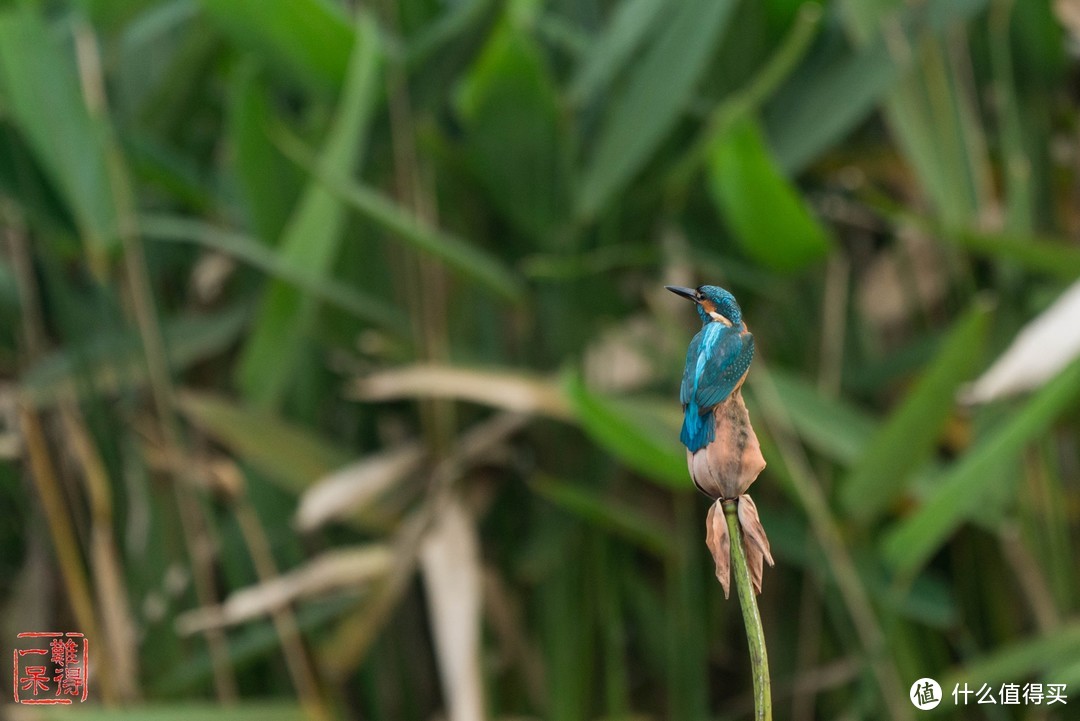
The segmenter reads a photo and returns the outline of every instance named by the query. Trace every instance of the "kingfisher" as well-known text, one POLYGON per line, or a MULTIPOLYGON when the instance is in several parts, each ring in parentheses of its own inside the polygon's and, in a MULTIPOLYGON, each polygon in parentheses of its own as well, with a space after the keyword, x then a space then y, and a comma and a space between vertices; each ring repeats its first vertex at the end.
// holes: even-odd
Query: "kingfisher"
POLYGON ((694 302, 703 324, 701 329, 693 338, 688 349, 679 397, 684 408, 684 419, 679 439, 692 454, 709 445, 715 438, 714 409, 740 388, 747 375, 754 351, 753 338, 742 318, 741 310, 734 296, 726 289, 713 285, 703 285, 695 289, 673 286, 664 286, 670 291, 694 302))

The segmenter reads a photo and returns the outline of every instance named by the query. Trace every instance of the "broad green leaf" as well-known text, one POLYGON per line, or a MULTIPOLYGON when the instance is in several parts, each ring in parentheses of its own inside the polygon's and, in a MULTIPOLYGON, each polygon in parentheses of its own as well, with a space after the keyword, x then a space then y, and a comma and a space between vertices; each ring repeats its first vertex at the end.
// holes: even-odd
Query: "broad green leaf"
POLYGON ((885 558, 893 568, 902 573, 916 572, 959 525, 977 515, 986 496, 1002 493, 1002 488, 988 487, 990 483, 1012 483, 1016 478, 998 472, 1022 453, 1026 445, 1043 434, 1060 414, 1073 406, 1080 391, 1080 362, 1075 362, 1035 394, 1010 418, 988 434, 951 467, 935 485, 935 489, 915 513, 896 524, 884 539, 885 558))
MULTIPOLYGON (((292 286, 275 280, 267 290, 252 336, 243 348, 237 376, 240 386, 247 397, 263 405, 272 406, 279 403, 297 363, 305 330, 315 315, 316 305, 313 298, 304 296, 292 286)), ((366 140, 368 128, 380 90, 380 50, 374 20, 361 13, 357 23, 357 37, 339 107, 322 150, 321 163, 338 174, 349 175, 357 164, 366 140)), ((282 234, 279 258, 299 275, 312 280, 329 274, 342 237, 347 209, 319 181, 312 180, 282 234)))
MULTIPOLYGON (((850 465, 862 452, 876 430, 876 423, 869 415, 840 399, 828 398, 807 381, 771 367, 769 376, 794 428, 807 443, 818 451, 843 464, 850 465)), ((749 385, 754 388, 753 373, 749 385)))
POLYGON ((444 11, 440 17, 408 39, 408 44, 404 51, 409 67, 420 65, 430 56, 452 40, 461 36, 484 20, 493 0, 464 0, 461 2, 445 5, 444 11))
MULTIPOLYGON (((988 160, 969 80, 953 60, 958 39, 941 31, 986 4, 985 0, 938 0, 927 4, 924 14, 912 17, 900 4, 848 3, 841 6, 841 15, 850 31, 866 46, 879 42, 878 29, 882 23, 900 27, 916 23, 932 31, 920 38, 915 30, 911 32, 910 51, 901 56, 906 63, 910 59, 911 67, 904 70, 885 98, 884 109, 890 128, 907 161, 914 169, 924 190, 947 225, 960 226, 972 221, 990 200, 987 196, 990 182, 988 160)), ((893 61, 898 64, 896 51, 891 51, 893 61)))
POLYGON ((907 161, 915 170, 922 188, 946 225, 954 227, 977 221, 979 209, 989 200, 982 197, 988 191, 989 173, 983 147, 971 137, 977 130, 973 117, 975 99, 971 97, 964 83, 945 67, 945 57, 953 40, 934 40, 923 44, 917 64, 890 92, 885 104, 886 116, 907 161))
POLYGON ((562 253, 536 254, 524 259, 521 264, 522 273, 530 278, 550 280, 565 280, 617 271, 627 267, 654 267, 659 260, 662 251, 654 245, 632 245, 624 243, 618 245, 604 246, 575 255, 567 255, 562 253))
POLYGON ((932 579, 925 574, 918 576, 908 588, 899 589, 880 574, 867 579, 868 589, 882 606, 916 622, 944 631, 955 627, 958 619, 958 609, 950 586, 942 580, 932 579))
POLYGON ((650 32, 656 28, 659 11, 665 7, 663 0, 627 0, 616 6, 612 13, 612 17, 605 28, 588 48, 570 84, 569 95, 572 102, 580 104, 590 100, 595 93, 606 88, 617 74, 622 71, 635 52, 645 40, 650 32))
POLYGON ((1048 683, 1062 682, 1051 675, 1055 669, 1063 669, 1067 664, 1080 662, 1080 622, 1074 621, 1043 635, 1008 644, 952 670, 942 680, 944 687, 951 688, 954 684, 977 679, 979 683, 995 685, 1008 682, 1019 683, 1031 677, 1042 678, 1048 683))
POLYGON ((215 227, 199 220, 161 215, 143 215, 140 221, 140 227, 145 237, 152 240, 192 242, 222 253, 257 268, 274 277, 295 286, 312 297, 340 308, 364 320, 378 325, 392 332, 400 332, 406 321, 404 314, 381 299, 367 295, 333 279, 312 277, 294 265, 283 261, 274 250, 246 235, 215 227))
POLYGON ((493 204, 522 233, 547 246, 558 237, 557 226, 565 223, 568 210, 569 159, 553 80, 539 48, 532 38, 506 20, 496 29, 464 81, 458 94, 458 106, 465 132, 465 154, 467 163, 487 192, 493 204))
POLYGON ((178 205, 198 211, 209 211, 217 201, 213 194, 213 188, 205 184, 198 165, 188 156, 178 152, 157 140, 148 133, 136 132, 125 132, 122 138, 125 158, 130 168, 132 181, 162 191, 172 197, 178 205))
POLYGON ((684 193, 686 184, 696 182, 697 174, 715 140, 729 131, 729 126, 747 116, 756 117, 759 113, 762 105, 802 61, 818 32, 823 12, 821 6, 813 2, 807 2, 800 6, 793 24, 769 57, 737 91, 730 93, 712 109, 708 120, 690 149, 678 163, 673 171, 674 181, 680 192, 684 193))
MULTIPOLYGON (((87 345, 77 346, 72 344, 43 358, 23 374, 20 387, 23 397, 38 405, 51 404, 73 389, 77 393, 93 391, 101 393, 138 386, 146 381, 145 355, 139 338, 133 331, 122 335, 98 335, 87 345)), ((164 322, 162 327, 170 368, 179 370, 222 352, 235 342, 246 324, 249 314, 245 308, 235 307, 218 311, 214 315, 181 317, 164 322)))
POLYGON ((315 481, 353 460, 349 453, 316 436, 309 430, 292 425, 273 412, 239 404, 219 396, 191 391, 183 391, 178 394, 178 407, 189 420, 231 451, 237 458, 251 465, 290 493, 299 494, 315 481))
POLYGON ((212 31, 197 0, 178 0, 175 12, 149 10, 126 28, 118 49, 119 57, 108 52, 109 65, 117 64, 124 68, 124 82, 113 95, 115 116, 131 119, 119 126, 123 132, 144 134, 158 144, 175 148, 187 156, 189 143, 174 145, 179 137, 197 121, 208 99, 206 81, 211 70, 219 64, 225 45, 221 36, 212 31))
POLYGON ((18 293, 18 282, 15 277, 9 264, 4 258, 0 258, 0 311, 12 311, 12 316, 16 315, 20 305, 20 301, 18 293))
POLYGON ((665 718, 681 721, 701 720, 709 717, 709 653, 707 625, 709 613, 705 601, 708 595, 720 594, 713 573, 708 572, 712 564, 703 542, 701 517, 694 511, 696 498, 684 496, 675 500, 677 519, 675 537, 678 544, 678 557, 666 565, 664 623, 666 681, 670 690, 665 718))
POLYGON ((284 131, 274 133, 285 154, 310 172, 325 189, 367 219, 392 233, 396 237, 446 264, 460 275, 478 282, 507 299, 520 301, 524 293, 523 285, 519 277, 495 257, 463 239, 430 225, 379 192, 319 165, 299 140, 284 131))
MULTIPOLYGON (((156 671, 158 675, 149 683, 150 689, 155 695, 167 697, 189 696, 213 679, 215 668, 206 644, 200 644, 187 651, 189 655, 166 659, 168 663, 156 671)), ((249 667, 279 650, 281 646, 281 639, 270 618, 256 620, 229 631, 228 658, 231 665, 237 669, 249 667)), ((355 607, 355 598, 346 596, 297 605, 296 612, 297 627, 305 637, 309 637, 355 607)), ((217 705, 218 721, 225 721, 221 707, 217 705)), ((307 721, 307 716, 300 716, 296 721, 307 721)), ((171 635, 177 635, 169 623, 171 635)))
POLYGON ((81 90, 69 32, 61 34, 62 42, 46 27, 43 20, 28 6, 20 9, 11 8, 0 11, 0 96, 5 114, 16 126, 69 207, 87 252, 90 267, 99 273, 104 270, 108 255, 119 246, 114 181, 107 152, 109 130, 103 121, 91 116, 81 90))
MULTIPOLYGON (((591 717, 589 711, 595 691, 593 664, 586 661, 593 658, 597 619, 594 613, 582 612, 593 602, 595 582, 584 562, 569 563, 561 562, 548 572, 536 589, 535 598, 540 610, 537 634, 545 646, 549 673, 545 681, 550 698, 547 710, 551 718, 566 721, 585 721, 591 717), (575 619, 569 624, 566 619, 575 619)), ((586 536, 575 524, 567 530, 565 521, 557 526, 549 521, 543 530, 549 530, 550 541, 566 554, 581 560, 581 539, 586 536)))
POLYGON ((863 522, 876 518, 895 497, 901 493, 912 472, 930 456, 942 428, 955 406, 955 396, 960 384, 972 377, 978 369, 990 324, 990 310, 986 303, 977 301, 975 306, 957 322, 944 341, 941 349, 910 392, 873 437, 861 454, 841 488, 841 499, 848 513, 863 522))
POLYGON ((354 42, 366 43, 371 41, 355 36, 347 19, 336 4, 325 0, 201 0, 206 13, 237 45, 253 51, 294 76, 324 90, 336 90, 343 84, 354 42))
POLYGON ((688 491, 693 488, 687 468, 685 450, 678 442, 678 432, 669 429, 654 415, 650 414, 641 406, 617 399, 600 396, 589 391, 577 375, 569 375, 566 381, 566 392, 579 422, 587 434, 627 466, 668 487, 688 491))
POLYGON ((812 214, 794 186, 781 174, 768 149, 757 122, 745 117, 732 123, 726 132, 715 139, 708 160, 709 184, 713 201, 747 254, 764 265, 779 271, 794 271, 826 256, 832 245, 830 236, 812 214))
POLYGON ((966 20, 984 7, 988 0, 930 0, 917 6, 897 2, 843 3, 830 6, 841 16, 861 16, 850 21, 862 41, 854 51, 835 52, 838 41, 826 46, 792 75, 778 92, 773 95, 764 114, 766 132, 780 167, 790 174, 796 174, 841 140, 874 111, 903 77, 913 52, 897 53, 901 43, 915 49, 926 32, 938 36, 966 20), (894 17, 880 19, 887 11, 894 17))
POLYGON ((731 0, 687 0, 674 7, 659 34, 636 63, 621 92, 612 102, 581 182, 577 216, 586 221, 593 219, 633 178, 649 160, 691 102, 696 87, 712 55, 735 5, 731 0))
MULTIPOLYGON (((913 621, 938 629, 945 630, 952 628, 957 621, 958 611, 951 587, 945 577, 928 573, 921 574, 905 584, 897 584, 891 573, 872 547, 862 545, 853 549, 854 561, 859 575, 867 590, 881 607, 913 621)), ((819 546, 812 550, 813 560, 805 564, 808 571, 813 572, 827 563, 819 546)), ((807 538, 805 533, 798 539, 804 544, 807 538)), ((771 540, 773 533, 770 525, 769 534, 771 540)))
POLYGON ((1009 260, 1027 269, 1073 280, 1080 276, 1080 250, 1064 238, 1056 239, 1010 233, 996 233, 968 230, 942 232, 945 238, 952 240, 974 254, 994 260, 1009 260))
POLYGON ((664 528, 655 520, 623 502, 602 496, 578 484, 564 482, 553 478, 541 477, 530 482, 530 487, 543 497, 595 526, 602 528, 662 557, 672 557, 675 551, 670 529, 664 528))
POLYGON ((301 192, 301 177, 294 165, 285 158, 271 140, 267 131, 273 126, 274 112, 269 90, 264 80, 258 62, 243 62, 233 70, 231 81, 226 131, 230 143, 232 166, 248 218, 257 238, 264 243, 275 242, 281 234, 301 192))
POLYGON ((824 59, 814 58, 792 74, 779 90, 772 95, 763 112, 765 131, 778 166, 789 175, 797 174, 824 152, 842 139, 871 113, 882 96, 894 83, 897 73, 884 42, 876 42, 855 53, 824 59))
MULTIPOLYGON (((138 14, 116 19, 122 21, 117 23, 125 53, 129 52, 133 48, 144 49, 151 44, 163 42, 168 34, 198 16, 201 10, 197 0, 168 0, 160 2, 138 0, 136 3, 124 4, 123 12, 125 15, 133 9, 138 10, 138 14)), ((111 8, 118 5, 111 0, 89 0, 91 4, 103 9, 107 7, 111 8)), ((95 21, 95 27, 101 28, 99 24, 95 21)), ((147 69, 140 66, 140 70, 147 69)))
MULTIPOLYGON (((1011 34, 1013 29, 1010 17, 1014 6, 997 3, 989 14, 990 52, 992 79, 997 97, 1000 128, 998 132, 1005 197, 1004 230, 1014 232, 1029 232, 1035 229, 1035 207, 1037 189, 1032 164, 1038 160, 1028 139, 1035 134, 1027 121, 1030 115, 1024 111, 1018 98, 1013 59, 1011 34)), ((1040 107, 1035 113, 1045 110, 1040 107)))
POLYGON ((79 7, 97 28, 110 32, 123 27, 131 22, 133 18, 144 13, 154 11, 150 8, 155 4, 155 0, 129 0, 119 3, 112 0, 77 0, 72 4, 79 7))

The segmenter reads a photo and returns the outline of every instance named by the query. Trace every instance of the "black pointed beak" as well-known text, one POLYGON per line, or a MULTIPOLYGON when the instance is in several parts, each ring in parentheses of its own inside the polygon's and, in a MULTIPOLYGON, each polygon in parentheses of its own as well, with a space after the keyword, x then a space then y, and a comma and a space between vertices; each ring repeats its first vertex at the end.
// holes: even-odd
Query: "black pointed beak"
POLYGON ((666 289, 693 302, 698 303, 699 301, 698 295, 696 289, 676 286, 665 286, 666 289))

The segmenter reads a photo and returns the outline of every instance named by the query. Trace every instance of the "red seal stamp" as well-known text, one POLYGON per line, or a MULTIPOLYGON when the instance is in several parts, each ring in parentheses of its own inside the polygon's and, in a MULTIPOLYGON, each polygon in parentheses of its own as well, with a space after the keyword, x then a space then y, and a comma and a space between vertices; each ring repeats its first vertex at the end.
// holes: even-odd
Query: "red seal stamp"
POLYGON ((88 692, 88 641, 82 633, 68 632, 27 632, 18 634, 18 642, 13 654, 13 689, 15 702, 22 704, 70 704, 74 701, 85 702, 88 692))

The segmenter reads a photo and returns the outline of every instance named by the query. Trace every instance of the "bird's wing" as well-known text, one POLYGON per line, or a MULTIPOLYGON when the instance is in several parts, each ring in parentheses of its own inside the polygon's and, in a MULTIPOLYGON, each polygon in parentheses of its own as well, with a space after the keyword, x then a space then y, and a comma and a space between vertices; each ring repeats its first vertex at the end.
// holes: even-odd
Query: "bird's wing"
POLYGON ((684 405, 693 401, 702 412, 726 399, 734 389, 748 369, 753 356, 754 346, 752 334, 730 327, 709 325, 705 327, 692 341, 688 354, 680 396, 684 405))
POLYGON ((706 335, 707 325, 693 337, 687 351, 685 366, 680 391, 680 400, 684 407, 689 404, 694 395, 695 378, 697 373, 698 358, 701 352, 703 340, 706 335))

